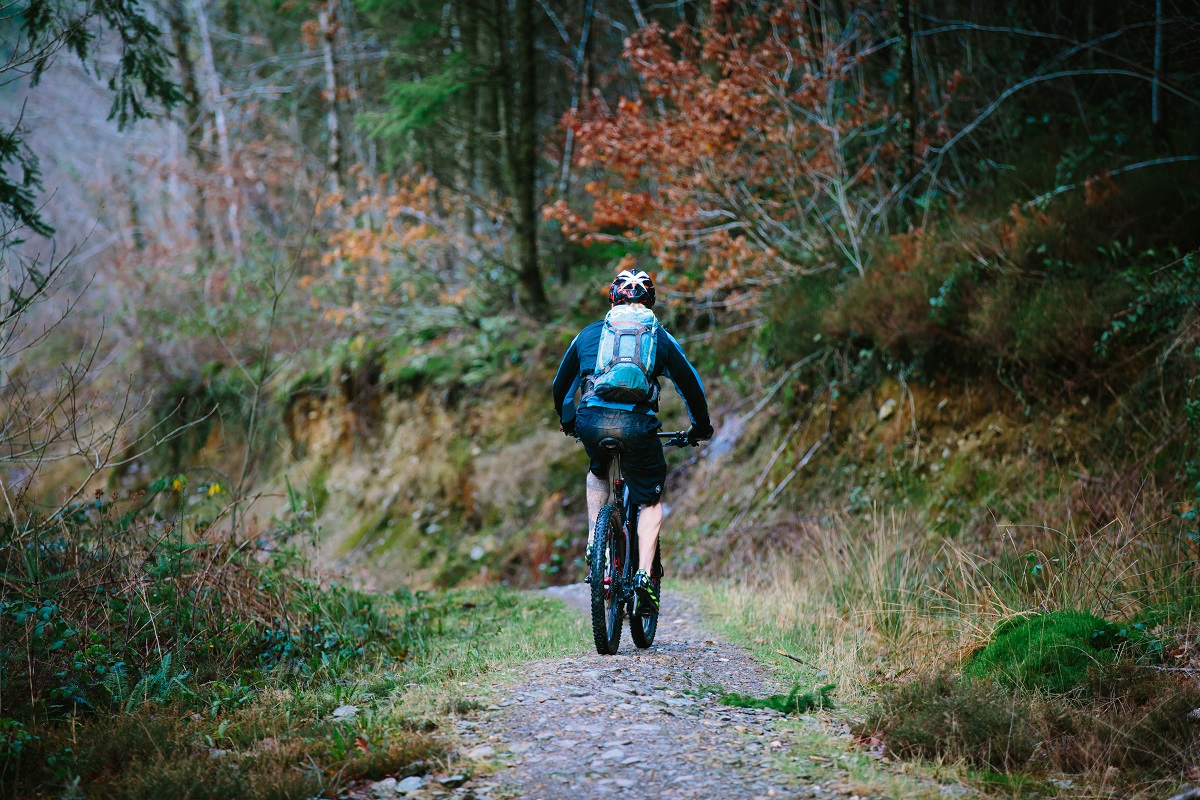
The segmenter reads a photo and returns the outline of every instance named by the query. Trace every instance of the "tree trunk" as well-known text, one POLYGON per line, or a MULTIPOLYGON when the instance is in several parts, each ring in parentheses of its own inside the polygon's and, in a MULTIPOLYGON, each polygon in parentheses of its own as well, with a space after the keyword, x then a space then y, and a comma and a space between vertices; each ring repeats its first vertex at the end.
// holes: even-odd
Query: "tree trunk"
MULTIPOLYGON (((916 173, 916 143, 917 115, 913 50, 912 0, 897 0, 895 5, 899 31, 898 54, 898 99, 900 118, 900 178, 902 186, 907 187, 916 173)), ((905 195, 909 195, 910 187, 905 189, 905 195)))
POLYGON ((198 86, 195 64, 191 55, 189 41, 191 29, 184 0, 174 0, 168 9, 172 40, 180 75, 180 84, 184 99, 183 110, 187 148, 196 172, 194 183, 195 194, 194 223, 199 249, 204 253, 211 253, 214 245, 213 231, 207 215, 206 202, 206 182, 209 165, 208 153, 203 145, 202 99, 198 86))
POLYGON ((342 195, 342 176, 343 164, 338 109, 338 83, 335 45, 338 26, 335 4, 336 0, 328 0, 320 6, 318 16, 325 81, 324 97, 326 106, 326 123, 328 135, 327 168, 327 177, 330 192, 335 195, 342 195))
MULTIPOLYGON (((462 128, 464 132, 461 186, 468 196, 463 217, 464 234, 469 238, 473 236, 475 228, 474 207, 474 198, 478 193, 479 155, 479 86, 473 74, 464 87, 460 112, 462 128)), ((478 38, 479 34, 474 5, 469 4, 459 12, 460 50, 468 68, 472 71, 479 66, 476 60, 479 47, 478 38)))
POLYGON ((508 109, 509 127, 513 132, 510 154, 513 196, 516 208, 516 238, 521 302, 526 311, 538 318, 546 318, 548 307, 538 261, 538 234, 540 205, 537 196, 537 139, 536 46, 532 7, 533 0, 515 0, 514 51, 518 82, 515 108, 508 109))
MULTIPOLYGON (((376 137, 365 136, 361 127, 351 124, 346 138, 357 165, 363 170, 364 176, 369 182, 374 182, 377 172, 377 146, 376 137)), ((362 116, 368 111, 361 89, 363 75, 362 67, 347 67, 343 61, 342 77, 353 115, 362 116)), ((353 4, 343 4, 341 8, 340 26, 343 33, 343 52, 352 51, 354 32, 362 29, 359 18, 355 14, 353 4)))
MULTIPOLYGON (((575 73, 570 101, 570 113, 573 119, 578 110, 586 76, 585 63, 590 37, 590 31, 594 10, 594 0, 585 0, 584 16, 579 40, 574 59, 574 67, 575 73)), ((574 129, 572 125, 567 129, 563 150, 563 154, 557 192, 560 198, 565 198, 569 187, 571 163, 573 155, 574 129)))
POLYGON ((503 3, 493 3, 493 12, 481 27, 481 35, 477 37, 477 64, 488 77, 479 84, 480 94, 480 154, 482 162, 482 175, 490 192, 501 193, 504 189, 503 163, 505 147, 500 108, 503 92, 510 88, 508 84, 506 32, 503 3))
POLYGON ((1162 70, 1163 31, 1162 20, 1162 0, 1156 0, 1155 7, 1155 35, 1154 46, 1151 108, 1151 121, 1156 130, 1162 131, 1162 109, 1160 85, 1162 70))
POLYGON ((219 76, 217 71, 207 17, 206 0, 193 0, 193 7, 199 31, 217 139, 218 150, 228 206, 228 222, 235 261, 241 266, 243 254, 240 228, 239 207, 228 131, 219 76))

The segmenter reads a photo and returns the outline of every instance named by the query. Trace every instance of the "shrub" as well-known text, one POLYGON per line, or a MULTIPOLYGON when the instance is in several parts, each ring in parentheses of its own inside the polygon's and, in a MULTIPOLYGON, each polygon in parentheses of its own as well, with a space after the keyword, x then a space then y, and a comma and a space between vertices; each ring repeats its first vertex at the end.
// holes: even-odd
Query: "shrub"
POLYGON ((403 659, 410 644, 412 621, 405 612, 412 598, 383 600, 338 586, 322 587, 292 540, 310 514, 301 508, 275 530, 216 535, 203 508, 221 495, 211 485, 189 492, 185 475, 156 482, 149 494, 116 502, 98 498, 69 508, 50 520, 31 513, 0 522, 0 571, 6 588, 0 599, 0 700, 9 715, 63 716, 118 708, 129 711, 146 702, 163 702, 197 684, 242 670, 280 668, 309 673, 331 662, 378 652, 403 659))
MULTIPOLYGON (((425 733, 385 730, 367 740, 354 724, 320 720, 328 712, 313 695, 298 700, 293 693, 330 682, 378 659, 393 663, 428 651, 428 639, 452 605, 409 593, 367 594, 322 581, 299 551, 311 512, 298 506, 268 529, 236 534, 192 523, 199 506, 181 502, 188 490, 185 476, 156 482, 150 495, 114 502, 96 499, 47 520, 32 512, 8 518, 0 527, 0 705, 8 716, 0 718, 0 798, 25 797, 81 782, 94 797, 234 798, 245 797, 305 798, 328 792, 356 777, 380 777, 444 755, 444 747, 425 733)), ((197 493, 208 501, 214 496, 203 486, 197 493)))
POLYGON ((1065 772, 1105 771, 1109 767, 1125 770, 1147 770, 1164 776, 1193 766, 1200 757, 1200 726, 1190 715, 1200 704, 1200 687, 1175 675, 1126 664, 1116 664, 1091 671, 1088 682, 1089 694, 1095 699, 1085 707, 1064 704, 1048 709, 1043 715, 1043 750, 1055 769, 1065 772))
POLYGON ((824 333, 835 340, 847 340, 853 347, 877 347, 889 358, 908 363, 944 360, 961 340, 959 335, 933 312, 930 300, 939 296, 939 287, 945 286, 952 267, 920 261, 901 269, 879 268, 860 280, 846 282, 835 303, 823 314, 824 333))
POLYGON ((886 360, 921 367, 928 376, 942 370, 971 375, 994 374, 998 365, 1012 372, 1023 393, 1052 392, 1081 384, 1100 385, 1116 371, 1148 364, 1146 346, 1156 342, 1171 343, 1182 319, 1194 309, 1195 277, 1186 253, 1199 244, 1196 231, 1180 229, 1174 209, 1187 202, 1177 187, 1160 185, 1146 176, 1130 176, 1108 202, 1096 205, 1060 200, 1047 213, 1020 206, 988 225, 972 226, 951 218, 936 228, 893 236, 873 257, 875 265, 864 278, 847 281, 837 288, 833 302, 819 309, 824 335, 855 350, 877 349, 886 360))
POLYGON ((833 279, 826 275, 795 277, 770 290, 768 300, 759 306, 767 321, 761 332, 761 339, 769 360, 779 364, 789 364, 809 355, 824 346, 825 333, 822 329, 822 315, 833 301, 833 279))
POLYGON ((239 440, 245 437, 252 411, 253 391, 243 373, 220 362, 212 362, 196 373, 176 378, 155 399, 150 418, 167 430, 177 430, 176 434, 166 440, 162 446, 145 455, 152 469, 161 472, 174 472, 195 461, 195 456, 208 445, 214 432, 239 440))
POLYGON ((976 765, 1004 771, 1024 766, 1033 754, 1037 741, 1028 701, 999 685, 988 681, 957 681, 945 674, 924 676, 899 686, 884 690, 859 731, 861 735, 882 734, 887 749, 898 756, 912 757, 964 759, 976 765))

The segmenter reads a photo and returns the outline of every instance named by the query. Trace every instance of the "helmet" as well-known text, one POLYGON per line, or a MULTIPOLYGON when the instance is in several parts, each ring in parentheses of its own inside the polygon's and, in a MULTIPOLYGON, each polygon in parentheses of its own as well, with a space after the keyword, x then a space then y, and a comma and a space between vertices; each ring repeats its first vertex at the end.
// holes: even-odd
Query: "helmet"
POLYGON ((624 270, 616 278, 611 285, 609 295, 610 300, 613 305, 640 303, 648 307, 653 307, 656 295, 654 283, 647 272, 640 270, 624 270))

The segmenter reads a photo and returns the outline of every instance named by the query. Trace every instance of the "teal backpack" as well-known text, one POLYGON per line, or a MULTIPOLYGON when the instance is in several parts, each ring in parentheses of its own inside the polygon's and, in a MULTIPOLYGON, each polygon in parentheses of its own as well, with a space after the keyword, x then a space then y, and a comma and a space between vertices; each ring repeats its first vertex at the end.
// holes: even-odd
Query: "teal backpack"
POLYGON ((594 370, 590 378, 590 394, 607 401, 637 404, 645 403, 653 404, 658 398, 658 384, 652 377, 655 363, 658 323, 653 311, 640 303, 614 306, 605 317, 594 370))

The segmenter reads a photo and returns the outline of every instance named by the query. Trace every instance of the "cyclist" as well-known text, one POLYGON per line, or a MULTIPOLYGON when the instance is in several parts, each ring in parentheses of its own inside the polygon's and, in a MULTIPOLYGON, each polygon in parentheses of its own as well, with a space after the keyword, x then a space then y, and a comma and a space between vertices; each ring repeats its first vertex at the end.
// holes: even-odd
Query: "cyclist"
MULTIPOLYGON (((662 519, 661 500, 667 465, 657 432, 662 426, 657 417, 660 376, 669 377, 686 404, 691 423, 687 436, 690 443, 710 439, 713 434, 702 380, 674 338, 658 324, 652 312, 656 291, 650 275, 640 270, 624 270, 612 282, 608 296, 613 307, 605 319, 590 324, 575 337, 564 356, 553 382, 554 403, 565 434, 580 437, 591 463, 586 479, 589 554, 597 516, 607 496, 607 477, 611 458, 598 447, 600 440, 609 436, 623 441, 622 471, 634 504, 638 505, 639 565, 652 566, 662 519), (625 368, 620 390, 607 391, 608 378, 625 368), (621 358, 617 350, 633 351, 633 357, 621 358), (642 374, 627 372, 634 361, 642 374), (620 342, 645 346, 620 348, 620 342), (576 391, 583 393, 576 411, 576 391)), ((640 568, 634 578, 640 606, 649 614, 657 610, 659 601, 647 568, 640 568)))

